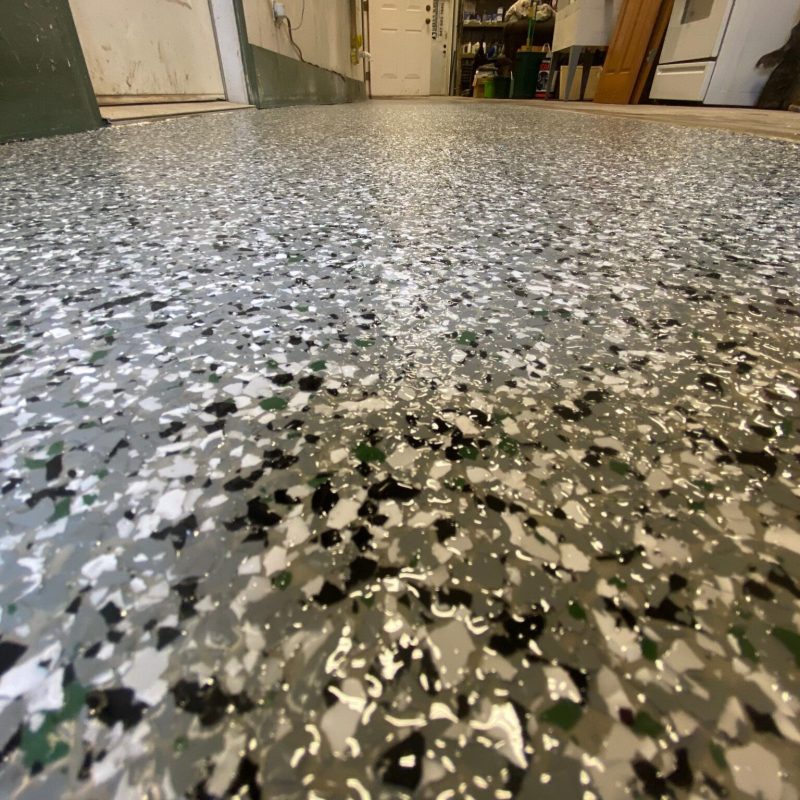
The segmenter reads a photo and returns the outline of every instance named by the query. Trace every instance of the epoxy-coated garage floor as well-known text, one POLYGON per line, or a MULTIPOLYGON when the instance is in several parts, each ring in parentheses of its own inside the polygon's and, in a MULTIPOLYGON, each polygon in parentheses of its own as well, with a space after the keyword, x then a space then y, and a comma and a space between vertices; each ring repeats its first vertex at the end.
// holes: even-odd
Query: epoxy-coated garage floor
POLYGON ((7 798, 401 798, 798 798, 800 781, 800 338, 798 146, 727 134, 495 104, 376 103, 190 118, 0 148, 0 258, 3 264, 0 345, 0 796, 7 798))

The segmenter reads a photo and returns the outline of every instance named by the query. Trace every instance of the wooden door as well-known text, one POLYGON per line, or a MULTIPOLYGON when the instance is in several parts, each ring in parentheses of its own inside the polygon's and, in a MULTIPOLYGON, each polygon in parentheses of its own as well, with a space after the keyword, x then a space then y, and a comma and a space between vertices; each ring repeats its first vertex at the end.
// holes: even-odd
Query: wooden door
POLYGON ((431 44, 432 0, 371 0, 368 7, 370 33, 371 75, 371 96, 417 96, 430 94, 431 72, 431 44))
POLYGON ((630 104, 638 78, 646 57, 653 33, 661 12, 662 0, 626 0, 617 22, 595 98, 596 103, 623 104, 630 104))

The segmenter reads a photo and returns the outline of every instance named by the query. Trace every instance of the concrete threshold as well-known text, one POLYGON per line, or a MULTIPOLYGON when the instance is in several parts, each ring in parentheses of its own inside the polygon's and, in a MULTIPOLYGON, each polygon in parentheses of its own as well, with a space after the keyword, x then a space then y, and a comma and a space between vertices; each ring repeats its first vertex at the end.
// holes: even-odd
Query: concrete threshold
POLYGON ((149 104, 100 106, 101 116, 112 125, 135 123, 196 114, 225 112, 245 110, 255 108, 251 105, 221 101, 200 102, 158 103, 149 104))

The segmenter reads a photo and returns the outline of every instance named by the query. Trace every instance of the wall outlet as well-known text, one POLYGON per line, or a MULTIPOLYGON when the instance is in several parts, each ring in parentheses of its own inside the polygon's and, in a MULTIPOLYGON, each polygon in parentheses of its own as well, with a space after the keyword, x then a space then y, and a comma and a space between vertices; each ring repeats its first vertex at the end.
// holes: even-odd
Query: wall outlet
POLYGON ((285 7, 284 3, 277 0, 273 0, 273 13, 276 20, 286 17, 285 7))

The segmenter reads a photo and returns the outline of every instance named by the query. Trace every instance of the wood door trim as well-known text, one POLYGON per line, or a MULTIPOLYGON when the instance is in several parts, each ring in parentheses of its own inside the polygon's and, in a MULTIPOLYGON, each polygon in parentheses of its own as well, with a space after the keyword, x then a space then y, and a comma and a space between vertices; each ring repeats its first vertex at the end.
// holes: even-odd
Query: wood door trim
POLYGON ((603 74, 600 79, 594 102, 610 104, 630 104, 634 89, 647 53, 647 48, 660 15, 662 0, 626 0, 620 11, 607 55, 603 74))
POLYGON ((671 17, 675 0, 662 0, 658 18, 646 51, 645 59, 636 81, 630 103, 637 105, 641 103, 644 92, 651 77, 655 71, 671 17), (648 57, 653 53, 652 61, 648 61, 648 57))

